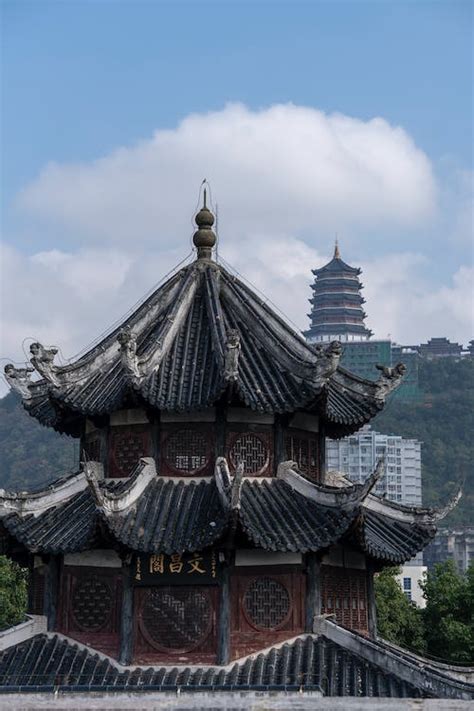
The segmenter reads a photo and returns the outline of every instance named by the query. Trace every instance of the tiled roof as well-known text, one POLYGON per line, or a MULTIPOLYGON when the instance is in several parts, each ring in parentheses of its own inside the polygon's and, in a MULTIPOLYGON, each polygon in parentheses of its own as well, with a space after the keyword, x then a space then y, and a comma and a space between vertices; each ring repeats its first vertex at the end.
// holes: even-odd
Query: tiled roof
POLYGON ((333 273, 337 274, 348 273, 352 275, 357 275, 361 272, 360 268, 352 267, 346 263, 339 257, 334 257, 333 259, 321 268, 312 270, 314 275, 330 275, 333 273))
POLYGON ((292 643, 277 647, 226 668, 214 666, 204 667, 118 668, 107 660, 58 636, 39 635, 0 653, 0 692, 52 691, 58 689, 66 691, 114 691, 207 690, 223 691, 252 689, 257 690, 297 689, 320 690, 325 696, 386 697, 404 697, 419 698, 425 694, 418 688, 382 671, 380 667, 363 660, 343 647, 320 636, 309 635, 298 638, 292 643))
POLYGON ((90 489, 85 489, 65 502, 50 508, 38 516, 30 514, 23 517, 14 512, 0 519, 4 526, 11 535, 26 546, 31 552, 58 553, 78 552, 92 547, 98 519, 98 515, 90 489))
MULTIPOLYGON (((140 493, 135 493, 144 469, 140 467, 127 482, 100 482, 96 494, 84 478, 81 491, 37 513, 5 512, 0 520, 8 533, 32 552, 57 553, 81 552, 104 542, 108 545, 114 540, 129 550, 145 553, 180 553, 201 550, 221 541, 234 520, 255 547, 271 551, 317 552, 345 539, 356 543, 372 557, 396 563, 408 560, 421 550, 435 533, 435 520, 427 510, 408 509, 373 498, 380 510, 375 511, 364 503, 364 491, 345 499, 344 489, 330 489, 323 487, 320 493, 317 485, 307 483, 316 493, 306 495, 281 478, 244 478, 236 517, 219 495, 215 480, 193 481, 170 479, 154 476, 154 464, 153 470, 140 493), (114 501, 121 497, 124 503, 114 510, 114 501)), ((51 496, 51 491, 47 489, 45 497, 51 496)))
MULTIPOLYGON (((337 391, 340 402, 345 403, 347 386, 350 390, 353 376, 346 372, 342 377, 336 364, 326 372, 326 356, 309 345, 258 296, 241 281, 218 264, 198 261, 182 269, 149 297, 133 314, 82 358, 68 366, 54 366, 55 387, 50 387, 45 379, 29 385, 31 398, 23 401, 27 410, 44 424, 72 433, 81 417, 110 413, 132 400, 165 411, 193 411, 212 406, 227 389, 234 399, 257 411, 272 413, 288 413, 300 409, 314 409, 338 428, 339 424, 333 417, 334 405, 325 411, 325 395, 328 390, 337 391), (226 362, 229 345, 229 333, 236 331, 241 341, 234 375, 229 379, 226 362), (134 341, 130 353, 122 344, 123 332, 134 341)), ((366 423, 372 416, 378 390, 372 382, 358 379, 357 384, 361 396, 356 420, 352 421, 350 402, 344 426, 358 428, 361 416, 366 423)))
POLYGON ((408 561, 419 551, 423 549, 435 535, 437 528, 433 525, 422 525, 412 522, 398 520, 367 509, 364 509, 363 522, 360 528, 360 540, 363 547, 370 555, 376 558, 398 564, 408 561))
POLYGON ((308 499, 293 490, 286 482, 277 479, 267 480, 261 483, 245 481, 243 486, 240 518, 243 528, 254 544, 258 547, 274 551, 293 551, 302 552, 317 551, 330 545, 341 538, 353 521, 354 513, 349 514, 335 508, 326 507, 308 499))
POLYGON ((182 553, 186 551, 202 550, 216 542, 222 535, 227 524, 228 516, 221 504, 214 482, 191 483, 167 481, 161 478, 152 481, 144 493, 129 511, 119 514, 113 514, 106 517, 107 526, 115 538, 124 545, 135 551, 146 552, 182 553))

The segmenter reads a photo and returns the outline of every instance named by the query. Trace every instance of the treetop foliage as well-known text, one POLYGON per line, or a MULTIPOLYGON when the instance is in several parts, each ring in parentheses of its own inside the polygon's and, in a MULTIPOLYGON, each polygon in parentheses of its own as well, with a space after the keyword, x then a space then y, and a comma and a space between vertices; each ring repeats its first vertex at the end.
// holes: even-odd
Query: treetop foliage
POLYGON ((10 560, 5 555, 0 555, 0 630, 4 629, 19 623, 25 618, 27 603, 27 570, 10 560))
POLYGON ((395 577, 399 572, 399 568, 385 568, 375 579, 378 631, 379 636, 400 646, 421 654, 455 664, 472 664, 474 660, 474 566, 470 567, 465 575, 459 574, 453 561, 448 561, 436 566, 434 571, 427 575, 421 585, 426 604, 425 609, 420 609, 407 599, 395 577))

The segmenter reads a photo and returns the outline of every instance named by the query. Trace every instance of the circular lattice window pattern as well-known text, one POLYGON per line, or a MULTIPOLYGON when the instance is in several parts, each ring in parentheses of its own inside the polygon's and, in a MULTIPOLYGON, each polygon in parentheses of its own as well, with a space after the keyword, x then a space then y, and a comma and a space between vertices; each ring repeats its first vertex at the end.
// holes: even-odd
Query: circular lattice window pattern
POLYGON ((245 593, 243 601, 244 612, 247 619, 252 625, 261 630, 269 630, 279 628, 288 618, 291 611, 291 604, 290 595, 286 587, 278 581, 271 578, 263 577, 254 580, 248 587, 245 593))
POLYGON ((252 433, 246 433, 237 436, 232 445, 229 454, 231 462, 235 469, 242 461, 244 465, 244 474, 251 475, 256 475, 260 474, 267 468, 269 459, 269 453, 268 446, 262 438, 252 433))
POLYGON ((203 433, 193 430, 180 430, 169 435, 165 444, 165 459, 167 464, 173 469, 186 474, 192 474, 205 467, 209 459, 209 451, 207 439, 203 433))
POLYGON ((188 588, 165 587, 150 589, 147 593, 142 604, 140 619, 140 627, 145 639, 154 647, 172 653, 178 653, 187 652, 202 644, 210 633, 212 622, 212 604, 208 592, 201 590, 195 590, 188 588))
POLYGON ((82 629, 88 631, 98 631, 106 625, 110 617, 112 606, 112 595, 110 587, 104 582, 95 577, 91 577, 77 583, 74 588, 72 598, 72 612, 77 625, 82 629))

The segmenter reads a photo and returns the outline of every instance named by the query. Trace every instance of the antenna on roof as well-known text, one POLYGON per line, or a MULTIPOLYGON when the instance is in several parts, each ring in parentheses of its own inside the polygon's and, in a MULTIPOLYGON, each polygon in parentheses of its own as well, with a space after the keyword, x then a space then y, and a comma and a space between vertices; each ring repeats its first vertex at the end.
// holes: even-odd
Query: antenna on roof
POLYGON ((340 257, 340 253, 338 243, 338 236, 336 232, 335 243, 334 258, 339 259, 340 257))

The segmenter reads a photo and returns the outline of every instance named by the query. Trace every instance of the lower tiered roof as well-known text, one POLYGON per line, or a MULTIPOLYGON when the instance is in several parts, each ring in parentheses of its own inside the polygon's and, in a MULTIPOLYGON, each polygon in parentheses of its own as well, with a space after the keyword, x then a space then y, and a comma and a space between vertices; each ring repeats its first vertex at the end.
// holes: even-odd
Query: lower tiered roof
POLYGON ((371 642, 340 627, 325 623, 326 634, 305 634, 260 653, 232 663, 226 667, 212 666, 124 667, 109 658, 60 635, 39 634, 0 653, 0 693, 29 692, 111 692, 166 691, 184 692, 264 690, 273 691, 316 691, 325 696, 437 698, 470 699, 474 697, 474 685, 449 676, 427 660, 420 660, 380 642, 371 642))
POLYGON ((272 551, 317 552, 343 540, 381 561, 400 563, 410 559, 434 537, 436 520, 447 512, 407 507, 387 502, 369 493, 381 473, 381 464, 373 476, 363 485, 331 487, 310 482, 295 471, 291 462, 281 465, 276 477, 268 478, 230 476, 225 460, 218 459, 214 478, 201 479, 171 479, 157 476, 153 459, 142 459, 133 476, 127 481, 100 480, 100 467, 90 463, 80 472, 41 492, 17 494, 0 493, 0 524, 5 535, 21 544, 30 552, 59 554, 83 551, 96 547, 112 546, 142 553, 184 553, 222 544, 226 537, 237 532, 246 537, 249 546, 272 551))

